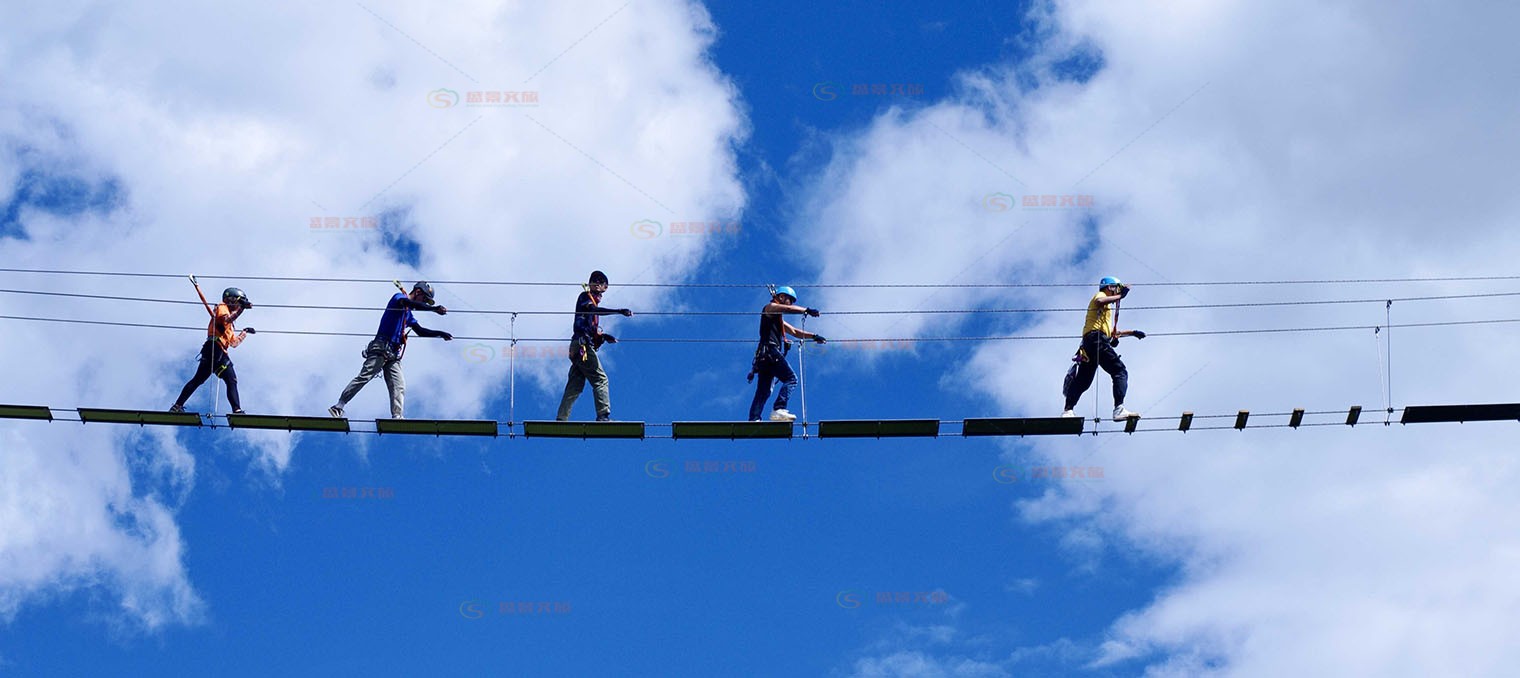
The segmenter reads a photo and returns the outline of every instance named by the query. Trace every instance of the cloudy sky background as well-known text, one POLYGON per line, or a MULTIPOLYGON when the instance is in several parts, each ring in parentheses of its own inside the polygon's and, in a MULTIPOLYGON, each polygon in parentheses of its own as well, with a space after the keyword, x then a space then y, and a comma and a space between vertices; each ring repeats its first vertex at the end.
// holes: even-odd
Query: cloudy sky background
MULTIPOLYGON (((1011 283, 1134 279, 1132 306, 1505 292, 1489 284, 1147 287, 1158 282, 1512 274, 1516 56, 1502 35, 1518 11, 1487 6, 1422 8, 1363 3, 1114 5, 1072 2, 993 8, 738 7, 645 1, 545 8, 484 3, 433 11, 396 4, 103 7, 84 3, 1 9, 0 247, 6 267, 200 274, 209 293, 240 283, 257 303, 380 306, 388 285, 240 282, 219 275, 579 282, 594 267, 613 275, 609 303, 642 309, 753 310, 757 291, 618 287, 633 282, 1011 283), (536 92, 533 107, 467 106, 469 91, 536 92), (1029 195, 1092 196, 1093 208, 1025 209, 1029 195), (377 228, 312 233, 311 218, 376 217, 377 228), (737 232, 677 238, 668 227, 686 221, 737 223, 737 232), (855 94, 852 84, 919 84, 922 95, 855 94), (640 239, 639 222, 658 222, 661 236, 640 239), (438 108, 438 89, 462 98, 438 108)), ((79 426, 7 423, 0 474, 0 668, 25 675, 103 666, 200 668, 220 652, 235 666, 311 673, 324 666, 470 670, 510 662, 531 672, 711 673, 741 662, 759 673, 928 676, 1343 673, 1501 675, 1516 658, 1505 633, 1517 616, 1514 466, 1502 424, 1163 433, 1030 442, 934 441, 683 447, 663 440, 595 447, 512 440, 485 444, 79 426), (568 600, 575 612, 520 618, 497 614, 496 602, 568 600), (1102 481, 1030 482, 1031 467, 1102 467, 1102 481), (394 486, 396 500, 322 500, 321 488, 394 486), (754 474, 686 474, 686 461, 753 460, 754 474), (943 593, 934 603, 879 603, 881 591, 943 593), (1026 475, 1011 486, 994 482, 1000 465, 1026 475), (490 615, 471 619, 461 601, 479 601, 490 615)), ((1161 337, 1120 346, 1132 371, 1130 408, 1153 415, 1365 408, 1372 421, 1383 403, 1377 336, 1362 332, 1161 337)), ((809 353, 811 418, 1055 415, 1071 341, 1014 341, 809 353)), ((194 332, 10 322, 0 346, 16 363, 3 401, 63 406, 166 407, 193 368, 194 332)), ((515 407, 499 340, 413 343, 406 362, 410 416, 548 418, 561 386, 561 358, 521 359, 515 407)), ((608 350, 616 417, 656 421, 735 418, 747 403, 746 346, 626 344, 608 350)), ((1393 330, 1393 405, 1514 401, 1508 325, 1393 330)), ((357 369, 364 339, 259 334, 234 353, 250 411, 320 413, 357 369)), ((828 310, 1077 307, 1085 288, 804 289, 804 303, 828 310)), ((834 338, 1074 334, 1079 313, 823 317, 808 325, 834 338)), ((1382 303, 1352 305, 1124 312, 1120 324, 1158 332, 1383 323, 1382 303)), ((199 326, 198 306, 0 296, 3 314, 199 326)), ((193 300, 187 280, 5 274, 5 288, 193 300)), ((439 295, 452 309, 568 309, 574 288, 448 286, 439 295)), ((369 332, 378 313, 256 308, 242 323, 263 328, 369 332)), ((651 316, 615 322, 620 337, 751 337, 753 319, 674 320, 651 316)), ((1503 298, 1393 304, 1394 323, 1516 318, 1503 298)), ((505 316, 453 314, 419 320, 464 336, 507 337, 505 316)), ((567 316, 521 316, 518 337, 562 337, 567 316)), ((349 409, 355 418, 383 415, 383 385, 373 383, 349 409)), ((1078 410, 1111 406, 1103 375, 1078 410)), ((210 410, 210 383, 191 404, 210 410)))

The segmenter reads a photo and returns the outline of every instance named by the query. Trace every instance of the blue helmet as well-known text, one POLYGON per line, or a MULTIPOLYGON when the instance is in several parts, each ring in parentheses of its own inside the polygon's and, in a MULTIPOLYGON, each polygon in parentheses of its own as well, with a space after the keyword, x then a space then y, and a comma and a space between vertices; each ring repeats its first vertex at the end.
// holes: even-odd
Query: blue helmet
POLYGON ((1100 283, 1100 287, 1116 286, 1122 284, 1120 280, 1115 277, 1109 276, 1101 279, 1100 283))
POLYGON ((795 302, 798 298, 796 292, 790 286, 780 286, 775 289, 773 295, 785 295, 791 298, 795 302))

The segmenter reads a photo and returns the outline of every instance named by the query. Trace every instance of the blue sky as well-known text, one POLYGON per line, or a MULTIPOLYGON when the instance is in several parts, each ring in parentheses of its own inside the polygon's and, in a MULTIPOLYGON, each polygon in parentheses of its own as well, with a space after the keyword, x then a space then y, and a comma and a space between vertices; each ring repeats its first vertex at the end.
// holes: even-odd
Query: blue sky
MULTIPOLYGON (((1076 333, 1081 315, 830 316, 834 310, 1083 306, 1090 289, 823 290, 807 282, 892 283, 1272 279, 1513 273, 1512 131, 1498 120, 1514 99, 1478 78, 1430 78, 1432 72, 1495 72, 1489 46, 1508 43, 1480 23, 1361 5, 1341 11, 1252 6, 1107 8, 1076 1, 1032 4, 708 3, 703 14, 675 1, 529 9, 484 3, 446 12, 391 5, 157 12, 69 6, 53 15, 6 9, 14 50, 0 47, 0 71, 18 82, 0 97, 0 250, 8 267, 199 273, 211 289, 238 283, 259 305, 241 323, 267 330, 371 331, 379 313, 269 308, 276 304, 380 305, 389 286, 221 280, 223 274, 575 281, 600 268, 613 279, 605 304, 644 310, 758 311, 763 289, 640 289, 629 282, 789 283, 825 314, 805 325, 833 339, 1076 333), (429 108, 438 89, 541 91, 543 104, 525 109, 429 108), (1022 210, 1028 194, 1096 197, 1094 209, 1022 210), (311 218, 374 216, 375 229, 313 234, 311 218), (738 224, 731 232, 679 238, 668 230, 684 220, 738 224), (1279 56, 1267 25, 1313 48, 1279 56), (642 219, 660 223, 658 238, 636 237, 642 219), (215 46, 249 43, 239 58, 215 46), (1409 102, 1411 82, 1434 90, 1409 102)), ((1326 428, 1044 440, 561 441, 155 430, 19 422, 0 424, 0 672, 17 675, 382 674, 909 676, 1285 674, 1307 670, 1496 674, 1515 656, 1499 647, 1520 590, 1482 572, 1505 570, 1513 475, 1501 429, 1326 428), (1461 582, 1496 602, 1472 603, 1461 582)), ((903 351, 836 344, 806 351, 807 419, 1057 415, 1069 342, 918 343, 903 351)), ((1380 406, 1378 339, 1359 334, 1126 341, 1133 407, 1166 414, 1380 406)), ((196 333, 115 327, 75 333, 13 321, 0 352, 26 357, 0 401, 52 405, 165 408, 191 372, 196 333)), ((413 341, 407 352, 409 417, 552 419, 565 375, 558 340, 521 361, 510 406, 501 341, 413 341)), ((605 348, 615 419, 663 422, 743 418, 751 344, 626 343, 605 348)), ((364 339, 266 334, 235 350, 246 410, 319 415, 358 368, 364 339)), ((1506 340, 1503 328, 1399 333, 1395 404, 1514 400, 1504 365, 1488 380, 1451 361, 1506 340)), ((1382 307, 1132 312, 1124 325, 1173 331, 1383 321, 1382 307)), ((0 313, 199 326, 198 307, 0 296, 0 313)), ((1145 304, 1438 293, 1433 287, 1144 288, 1145 304)), ((750 338, 757 318, 642 316, 603 321, 620 338, 750 338)), ((578 289, 439 285, 439 300, 454 309, 571 309, 578 289)), ((184 281, 5 274, 3 287, 185 299, 184 281)), ((1473 301, 1396 307, 1404 322, 1503 316, 1502 306, 1473 301)), ((507 319, 459 313, 419 321, 463 336, 505 336, 507 319)), ((356 420, 385 414, 384 384, 376 380, 347 409, 356 420)), ((569 316, 520 319, 519 336, 569 336, 569 316)), ((1103 374, 1077 410, 1111 406, 1103 374)), ((189 404, 212 409, 210 383, 189 404)), ((593 418, 589 389, 573 416, 593 418)))
MULTIPOLYGON (((179 511, 187 569, 207 606, 205 623, 148 635, 103 629, 85 589, 25 612, 10 626, 3 657, 18 673, 42 675, 191 673, 312 675, 340 670, 398 675, 509 671, 523 675, 716 675, 819 675, 850 670, 849 656, 907 627, 934 627, 953 619, 982 628, 990 659, 998 649, 1091 635, 1165 579, 1167 570, 1120 557, 1097 573, 1076 571, 1059 547, 1060 527, 1017 528, 1006 512, 1010 502, 1066 481, 1029 479, 1034 461, 1017 468, 1018 483, 997 482, 999 444, 980 440, 574 443, 519 439, 489 441, 380 438, 356 458, 353 435, 304 438, 278 488, 249 474, 245 459, 213 453, 228 445, 224 431, 184 433, 201 478, 179 511), (526 616, 501 610, 523 602, 555 605, 526 616), (742 462, 711 472, 688 472, 687 463, 742 462)), ((782 237, 793 205, 786 189, 817 170, 807 151, 818 135, 863 125, 887 106, 916 106, 943 94, 956 70, 1019 53, 1009 44, 1026 31, 1016 7, 748 5, 721 2, 710 7, 721 34, 712 59, 738 85, 749 107, 754 134, 739 154, 752 201, 744 213, 742 238, 714 253, 698 279, 790 281, 811 275, 788 252, 808 245, 782 237), (851 94, 855 84, 913 85, 913 96, 851 94), (817 83, 833 83, 837 99, 815 97, 817 83)), ((753 387, 743 381, 750 346, 610 347, 616 416, 653 422, 741 418, 753 387), (728 367, 721 391, 739 402, 721 408, 683 372, 693 359, 728 367)), ((956 353, 889 356, 880 368, 817 371, 808 394, 811 419, 991 415, 997 408, 935 384, 956 353)), ((14 202, 70 213, 92 198, 72 183, 54 180, 65 195, 31 189, 47 180, 28 177, 14 202)), ((685 336, 750 336, 753 319, 666 323, 662 329, 685 336)), ((757 309, 764 296, 690 294, 692 306, 719 310, 757 309)), ((551 418, 557 398, 542 389, 522 397, 523 418, 551 418)), ((376 416, 384 386, 378 380, 349 408, 355 416, 376 416)), ((257 412, 258 383, 279 376, 246 374, 244 400, 257 412)), ((505 419, 505 394, 496 394, 488 410, 505 419)), ((414 345, 413 351, 459 351, 456 345, 414 345)), ((209 384, 191 402, 205 410, 211 396, 209 384)), ((423 318, 429 326, 448 328, 453 318, 423 318)), ((576 415, 590 416, 589 390, 576 415)), ((833 334, 826 317, 811 326, 833 334)), ((608 323, 638 327, 638 319, 608 323)))

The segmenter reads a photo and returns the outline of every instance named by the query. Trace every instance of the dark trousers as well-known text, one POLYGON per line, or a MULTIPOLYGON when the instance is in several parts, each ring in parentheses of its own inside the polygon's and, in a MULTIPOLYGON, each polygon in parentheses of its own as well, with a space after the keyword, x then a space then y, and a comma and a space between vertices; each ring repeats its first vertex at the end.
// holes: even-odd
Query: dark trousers
POLYGON ((1112 377, 1114 403, 1116 407, 1124 403, 1127 392, 1128 372, 1119 355, 1109 343, 1109 338, 1099 331, 1092 331, 1083 336, 1082 349, 1088 357, 1086 361, 1078 364, 1075 374, 1065 389, 1065 409, 1073 410, 1080 398, 1093 383, 1098 367, 1100 367, 1112 377))
POLYGON ((773 380, 781 381, 781 385, 777 393, 773 409, 786 409, 791 390, 797 386, 798 382, 796 375, 785 360, 761 361, 755 365, 757 378, 756 391, 749 413, 749 421, 760 420, 765 404, 771 393, 773 380))
POLYGON ((178 407, 183 407, 194 392, 214 373, 226 383, 228 401, 234 411, 241 410, 240 399, 237 387, 237 379, 234 367, 228 355, 214 340, 208 338, 202 349, 197 371, 192 378, 184 387, 175 404, 178 407))

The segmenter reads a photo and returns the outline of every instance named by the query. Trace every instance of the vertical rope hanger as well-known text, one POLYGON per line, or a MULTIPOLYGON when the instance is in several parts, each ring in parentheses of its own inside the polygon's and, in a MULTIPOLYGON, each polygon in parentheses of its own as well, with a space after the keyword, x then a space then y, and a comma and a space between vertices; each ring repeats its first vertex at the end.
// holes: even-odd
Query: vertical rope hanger
MULTIPOLYGON (((804 440, 808 438, 805 379, 805 348, 806 340, 799 340, 798 344, 799 350, 799 369, 798 373, 799 385, 799 391, 801 406, 801 415, 803 435, 804 440)), ((805 332, 806 320, 808 316, 804 314, 801 321, 801 329, 805 332)))
POLYGON ((1385 310, 1385 326, 1389 331, 1384 340, 1387 345, 1386 359, 1387 379, 1385 386, 1385 426, 1391 425, 1391 416, 1394 411, 1392 407, 1391 388, 1392 384, 1391 361, 1391 311, 1392 299, 1386 301, 1385 310))
POLYGON ((510 347, 511 355, 509 359, 509 416, 508 425, 510 438, 512 424, 515 420, 515 367, 517 355, 517 339, 515 335, 515 323, 518 314, 514 312, 511 316, 510 323, 510 347))

